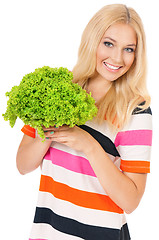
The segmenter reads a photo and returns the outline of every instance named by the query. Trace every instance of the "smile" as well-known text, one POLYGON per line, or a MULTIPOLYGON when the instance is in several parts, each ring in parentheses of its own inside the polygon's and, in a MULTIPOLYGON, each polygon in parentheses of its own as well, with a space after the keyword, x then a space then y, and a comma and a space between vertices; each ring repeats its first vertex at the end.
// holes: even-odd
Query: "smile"
POLYGON ((106 66, 109 71, 114 71, 112 72, 117 71, 121 68, 123 67, 121 66, 115 66, 111 64, 109 64, 105 62, 103 62, 105 66, 106 66))

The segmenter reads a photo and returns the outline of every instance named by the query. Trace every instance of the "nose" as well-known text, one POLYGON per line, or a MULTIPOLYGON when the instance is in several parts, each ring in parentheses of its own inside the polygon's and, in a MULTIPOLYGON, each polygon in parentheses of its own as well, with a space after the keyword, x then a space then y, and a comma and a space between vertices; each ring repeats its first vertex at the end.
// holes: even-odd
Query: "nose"
POLYGON ((114 48, 114 51, 112 53, 112 59, 114 63, 118 64, 122 64, 123 62, 123 54, 121 49, 119 48, 114 48))

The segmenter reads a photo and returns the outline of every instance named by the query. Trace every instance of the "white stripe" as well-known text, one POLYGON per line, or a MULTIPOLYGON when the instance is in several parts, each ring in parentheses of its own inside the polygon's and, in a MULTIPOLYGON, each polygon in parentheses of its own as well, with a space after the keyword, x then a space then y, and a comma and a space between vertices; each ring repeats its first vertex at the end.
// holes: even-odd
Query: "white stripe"
POLYGON ((127 223, 126 216, 124 214, 122 220, 122 225, 125 225, 127 223))
POLYGON ((133 130, 152 130, 152 115, 148 114, 135 114, 137 115, 132 115, 130 120, 129 123, 120 131, 133 130))
POLYGON ((124 214, 121 214, 104 211, 86 208, 75 205, 69 202, 65 201, 55 198, 52 194, 44 192, 39 192, 39 196, 37 206, 39 207, 43 207, 51 209, 53 212, 61 216, 76 220, 82 223, 87 224, 94 226, 98 226, 112 228, 119 229, 122 227, 122 223, 125 222, 125 218, 124 214))
POLYGON ((117 149, 118 150, 122 160, 134 160, 138 161, 136 160, 143 161, 150 161, 151 153, 151 146, 135 145, 133 146, 118 146, 117 149))
POLYGON ((55 165, 50 161, 49 160, 45 160, 43 161, 42 174, 44 175, 52 177, 55 181, 66 184, 67 185, 73 188, 89 192, 97 193, 106 195, 105 191, 104 190, 99 182, 99 180, 95 177, 90 176, 79 173, 74 172, 66 169, 62 167, 55 165))
POLYGON ((38 135, 38 132, 35 128, 35 139, 38 135))
POLYGON ((80 156, 86 158, 85 154, 83 152, 77 151, 61 143, 53 142, 51 144, 52 149, 53 148, 58 149, 65 152, 70 153, 70 154, 80 156))
POLYGON ((58 231, 48 224, 37 224, 33 223, 30 236, 31 239, 39 239, 56 240, 80 240, 83 239, 75 236, 73 236, 69 235, 58 231))

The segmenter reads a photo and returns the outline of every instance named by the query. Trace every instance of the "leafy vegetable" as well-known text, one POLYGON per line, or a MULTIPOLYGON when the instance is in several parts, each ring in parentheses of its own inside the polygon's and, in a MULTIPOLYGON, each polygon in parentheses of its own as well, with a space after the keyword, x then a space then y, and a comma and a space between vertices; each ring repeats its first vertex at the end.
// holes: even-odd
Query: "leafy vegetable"
POLYGON ((72 83, 73 75, 67 68, 59 67, 61 68, 52 68, 45 66, 36 70, 24 76, 19 85, 12 87, 11 91, 6 93, 9 98, 7 104, 7 108, 5 114, 3 114, 4 120, 9 121, 11 127, 15 126, 15 123, 18 116, 25 124, 37 129, 39 134, 41 138, 45 138, 43 130, 42 125, 47 128, 56 124, 57 127, 61 126, 65 124, 71 127, 75 125, 80 125, 84 124, 87 120, 91 120, 96 114, 97 110, 94 99, 84 90, 76 83, 72 83))

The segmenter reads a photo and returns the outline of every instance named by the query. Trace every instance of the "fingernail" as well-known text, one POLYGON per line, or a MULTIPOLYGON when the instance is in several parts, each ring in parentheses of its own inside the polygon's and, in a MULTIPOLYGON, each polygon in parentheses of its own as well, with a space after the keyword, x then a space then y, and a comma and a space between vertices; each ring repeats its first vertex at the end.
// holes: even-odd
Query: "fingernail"
POLYGON ((54 131, 51 131, 50 134, 54 134, 54 131))

